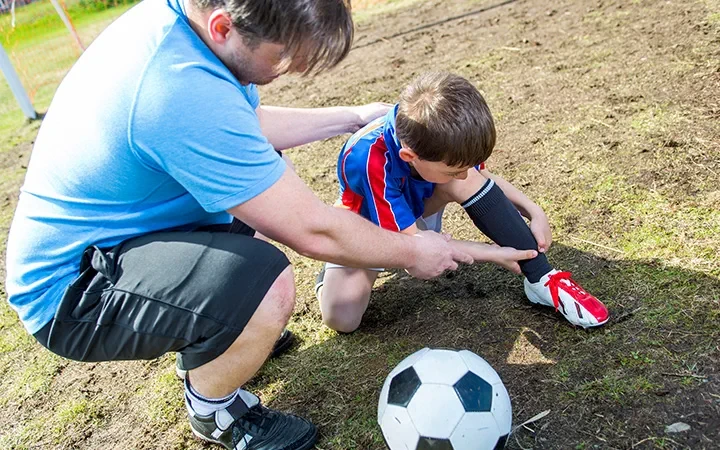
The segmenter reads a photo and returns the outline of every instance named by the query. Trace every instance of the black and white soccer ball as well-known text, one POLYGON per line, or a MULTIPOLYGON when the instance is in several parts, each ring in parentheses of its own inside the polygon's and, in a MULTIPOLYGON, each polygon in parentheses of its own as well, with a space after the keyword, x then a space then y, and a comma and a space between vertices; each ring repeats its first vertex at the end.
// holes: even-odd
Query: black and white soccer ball
POLYGON ((410 355, 396 366, 386 379, 380 395, 378 410, 378 421, 389 450, 470 450, 503 449, 511 430, 512 413, 509 395, 497 372, 482 358, 467 350, 460 351, 424 348, 410 355))

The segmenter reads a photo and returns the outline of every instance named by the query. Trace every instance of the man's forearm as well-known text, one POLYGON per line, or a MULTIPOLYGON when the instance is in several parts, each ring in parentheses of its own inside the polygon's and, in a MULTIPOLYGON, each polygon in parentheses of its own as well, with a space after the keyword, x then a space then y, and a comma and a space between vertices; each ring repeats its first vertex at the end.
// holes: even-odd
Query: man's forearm
POLYGON ((269 106, 259 106, 257 111, 263 133, 276 150, 281 150, 336 136, 341 134, 353 132, 361 127, 361 119, 352 107, 304 108, 292 108, 269 106))
POLYGON ((415 258, 416 244, 413 240, 419 238, 400 233, 388 231, 381 228, 354 213, 340 209, 328 207, 329 211, 322 226, 316 228, 311 239, 305 246, 305 255, 316 259, 335 263, 350 267, 369 267, 408 268, 413 265, 415 258))
POLYGON ((457 262, 473 262, 472 256, 451 247, 444 236, 430 232, 420 232, 415 236, 407 236, 400 233, 384 230, 352 212, 335 208, 322 203, 292 170, 286 169, 282 177, 269 188, 255 197, 227 210, 228 212, 269 238, 286 245, 305 256, 353 267, 392 267, 408 269, 411 275, 421 278, 429 278, 437 276, 445 270, 457 268, 457 262))

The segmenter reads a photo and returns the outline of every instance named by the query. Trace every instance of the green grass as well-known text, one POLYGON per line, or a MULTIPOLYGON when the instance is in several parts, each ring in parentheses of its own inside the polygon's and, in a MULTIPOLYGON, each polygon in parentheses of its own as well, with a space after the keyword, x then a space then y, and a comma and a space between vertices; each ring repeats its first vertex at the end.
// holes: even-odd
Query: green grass
MULTIPOLYGON (((647 0, 617 10, 592 11, 567 4, 569 19, 556 27, 542 22, 563 19, 565 13, 535 17, 534 27, 564 30, 561 43, 547 36, 538 49, 522 45, 523 39, 535 39, 525 21, 533 11, 503 13, 491 30, 471 28, 479 38, 475 51, 442 63, 477 82, 494 111, 501 141, 493 162, 504 176, 521 185, 548 213, 557 238, 550 259, 574 271, 586 288, 606 300, 618 322, 591 333, 571 329, 550 312, 527 308, 517 278, 484 269, 468 269, 454 279, 409 284, 407 293, 392 276, 377 290, 370 308, 371 324, 352 335, 340 335, 321 325, 312 290, 313 273, 321 264, 291 254, 298 284, 298 307, 290 326, 303 342, 286 356, 269 362, 247 388, 259 394, 266 404, 311 418, 321 429, 322 450, 377 450, 384 447, 375 416, 377 395, 389 369, 422 345, 474 346, 504 373, 519 421, 552 407, 552 420, 537 424, 535 436, 520 428, 516 442, 525 449, 539 445, 539 436, 548 448, 629 448, 640 441, 655 448, 681 448, 662 434, 666 421, 685 412, 676 405, 690 402, 695 410, 707 406, 697 396, 719 394, 703 377, 715 374, 720 314, 720 212, 717 207, 717 125, 711 87, 693 94, 688 87, 714 76, 718 59, 703 32, 684 27, 671 41, 683 44, 690 38, 687 54, 669 56, 651 53, 640 31, 622 22, 648 20, 657 27, 682 15, 660 12, 647 0), (541 364, 508 363, 508 357, 522 336, 547 359, 541 364), (476 283, 488 291, 482 299, 470 298, 465 286, 476 283), (417 298, 429 292, 437 292, 430 300, 417 298), (596 35, 610 29, 603 40, 596 35)), ((181 383, 174 377, 172 354, 153 362, 97 364, 89 367, 63 360, 42 349, 24 330, 4 300, 0 304, 0 404, 5 412, 0 448, 84 448, 111 445, 126 448, 207 449, 192 438, 185 419, 181 383)), ((46 108, 56 86, 77 55, 62 23, 33 22, 19 16, 18 23, 33 31, 10 38, 21 57, 41 60, 32 79, 39 82, 34 98, 38 109, 46 108)), ((26 123, 4 85, 0 85, 0 154, 14 157, 15 145, 31 141, 40 122, 26 123)), ((338 140, 291 153, 302 176, 334 163, 338 140)), ((70 12, 82 37, 88 41, 127 6, 100 11, 70 12)), ((372 28, 376 19, 412 11, 414 0, 399 0, 357 13, 357 22, 379 37, 389 30, 372 28)), ((375 100, 378 93, 355 77, 357 95, 326 98, 322 89, 341 73, 322 78, 313 89, 314 101, 339 104, 375 100)), ((15 193, 25 172, 17 163, 0 170, 0 192, 15 193)), ((708 33, 717 32, 717 13, 703 11, 696 2, 681 7, 690 11, 685 21, 708 24, 708 33)), ((477 236, 460 210, 449 209, 447 227, 457 236, 477 236)), ((448 24, 436 44, 467 40, 448 24)), ((403 72, 419 72, 434 62, 415 62, 408 56, 403 72)), ((336 186, 313 184, 326 201, 334 200, 336 186)), ((8 230, 13 208, 0 209, 0 229, 8 230)), ((286 99, 270 85, 266 100, 286 99)), ((23 10, 34 14, 47 8, 47 3, 23 10)), ((5 233, 0 233, 0 254, 5 252, 5 233)), ((687 421, 709 413, 707 408, 687 421)))
MULTIPOLYGON (((0 16, 0 38, 37 111, 42 112, 46 110, 59 83, 80 54, 80 50, 49 1, 45 0, 16 9, 16 24, 14 28, 10 24, 10 15, 6 14, 0 16)), ((82 42, 86 46, 111 22, 130 7, 130 3, 107 9, 96 9, 88 8, 77 2, 69 4, 68 13, 82 42)), ((0 82, 0 134, 5 135, 22 127, 25 119, 6 83, 0 82)))
MULTIPOLYGON (((50 1, 36 1, 36 2, 17 8, 15 14, 15 23, 13 28, 11 14, 0 15, 0 31, 3 35, 3 45, 14 50, 20 50, 40 45, 44 46, 47 42, 65 34, 69 33, 50 1)), ((113 2, 101 2, 67 1, 66 6, 66 13, 82 37, 81 29, 89 24, 93 24, 107 17, 115 17, 134 4, 137 0, 122 0, 113 7, 113 2)))
POLYGON ((174 364, 167 363, 165 371, 161 371, 151 380, 147 383, 147 387, 139 391, 136 395, 141 398, 146 405, 148 416, 155 426, 166 428, 184 418, 183 415, 183 393, 182 384, 178 382, 177 376, 174 370, 174 364))

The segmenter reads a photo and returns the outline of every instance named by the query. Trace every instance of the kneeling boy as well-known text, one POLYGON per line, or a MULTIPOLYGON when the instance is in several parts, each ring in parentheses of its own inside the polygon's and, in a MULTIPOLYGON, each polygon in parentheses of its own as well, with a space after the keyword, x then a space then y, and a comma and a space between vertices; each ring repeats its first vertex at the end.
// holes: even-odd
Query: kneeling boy
MULTIPOLYGON (((350 209, 386 229, 413 235, 421 228, 440 232, 443 209, 449 201, 461 204, 477 228, 501 247, 466 241, 454 241, 455 245, 461 245, 479 261, 494 262, 524 275, 525 294, 532 303, 555 307, 571 324, 585 328, 598 326, 607 322, 609 315, 605 306, 573 280, 570 273, 553 269, 545 254, 552 241, 549 223, 543 210, 510 183, 488 171, 485 164, 495 145, 495 128, 489 108, 476 88, 464 78, 448 73, 434 72, 422 75, 409 85, 401 95, 400 102, 385 116, 369 124, 350 138, 342 149, 338 162, 341 197, 338 205, 350 209), (512 249, 531 251, 521 255, 512 249), (522 216, 530 221, 529 227, 522 216)), ((328 326, 342 332, 351 332, 357 328, 368 305, 373 284, 380 270, 357 269, 327 264, 318 278, 316 289, 324 321, 328 326)))

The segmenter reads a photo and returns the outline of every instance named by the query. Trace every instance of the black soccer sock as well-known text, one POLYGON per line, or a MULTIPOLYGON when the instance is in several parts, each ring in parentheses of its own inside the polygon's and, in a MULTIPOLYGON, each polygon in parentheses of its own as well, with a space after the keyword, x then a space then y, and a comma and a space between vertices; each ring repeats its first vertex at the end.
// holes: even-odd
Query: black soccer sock
MULTIPOLYGON (((461 205, 480 231, 500 246, 512 247, 521 250, 538 249, 538 245, 530 229, 518 211, 493 180, 488 180, 479 191, 461 205)), ((546 274, 552 270, 545 254, 539 253, 537 257, 518 262, 523 273, 531 283, 537 282, 546 274)))

